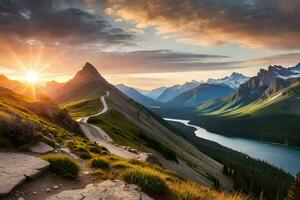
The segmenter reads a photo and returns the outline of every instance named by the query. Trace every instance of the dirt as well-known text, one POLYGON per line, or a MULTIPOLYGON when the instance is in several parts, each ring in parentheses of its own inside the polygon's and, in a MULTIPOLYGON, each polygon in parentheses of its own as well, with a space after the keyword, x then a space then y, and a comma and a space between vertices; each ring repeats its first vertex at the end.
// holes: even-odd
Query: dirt
POLYGON ((65 190, 82 189, 88 184, 92 183, 101 182, 101 180, 97 180, 95 176, 81 172, 78 179, 68 179, 60 177, 50 172, 45 172, 45 173, 33 179, 27 181, 19 187, 14 190, 11 194, 2 200, 17 200, 21 197, 27 200, 40 200, 44 199, 49 196, 59 193, 65 190), (47 191, 48 188, 51 191, 47 191), (57 186, 57 189, 54 187, 57 186))

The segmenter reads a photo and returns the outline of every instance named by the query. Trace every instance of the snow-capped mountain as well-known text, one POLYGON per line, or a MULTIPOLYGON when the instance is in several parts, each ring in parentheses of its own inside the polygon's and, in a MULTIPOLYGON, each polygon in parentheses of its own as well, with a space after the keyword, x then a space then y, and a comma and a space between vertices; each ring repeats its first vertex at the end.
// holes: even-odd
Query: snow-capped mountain
POLYGON ((295 66, 290 68, 285 68, 281 66, 277 65, 271 66, 269 66, 268 70, 270 74, 271 72, 273 76, 280 78, 285 80, 293 78, 297 78, 300 77, 300 63, 295 66))
POLYGON ((224 78, 218 79, 213 79, 209 78, 207 82, 209 84, 227 85, 228 86, 234 89, 236 89, 242 84, 249 80, 249 77, 247 77, 239 73, 233 72, 228 78, 228 76, 224 78))

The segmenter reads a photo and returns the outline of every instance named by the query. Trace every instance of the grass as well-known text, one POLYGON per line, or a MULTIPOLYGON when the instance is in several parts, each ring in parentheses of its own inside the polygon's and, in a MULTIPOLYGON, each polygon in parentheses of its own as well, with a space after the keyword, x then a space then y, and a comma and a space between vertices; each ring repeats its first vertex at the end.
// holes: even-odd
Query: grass
POLYGON ((97 157, 95 159, 94 157, 91 161, 90 159, 90 163, 91 167, 96 168, 103 169, 105 170, 110 169, 110 165, 108 160, 103 158, 97 157))
POLYGON ((95 114, 104 108, 99 98, 87 98, 82 100, 74 101, 72 102, 67 104, 63 104, 62 107, 66 108, 70 114, 72 118, 77 119, 90 115, 95 114))
POLYGON ((49 170, 63 177, 72 178, 76 178, 80 170, 80 168, 78 164, 71 158, 65 155, 61 154, 48 154, 43 157, 43 159, 49 162, 50 164, 49 170))
POLYGON ((157 173, 157 172, 151 169, 139 168, 133 168, 135 169, 130 169, 126 171, 123 175, 123 178, 127 183, 139 185, 143 191, 149 194, 162 194, 168 192, 168 188, 166 183, 157 173))

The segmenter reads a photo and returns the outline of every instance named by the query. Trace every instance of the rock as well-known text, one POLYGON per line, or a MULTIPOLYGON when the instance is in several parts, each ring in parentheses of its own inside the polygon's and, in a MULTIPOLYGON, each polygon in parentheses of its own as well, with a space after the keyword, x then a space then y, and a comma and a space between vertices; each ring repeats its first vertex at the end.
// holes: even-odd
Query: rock
POLYGON ((138 150, 137 149, 129 148, 129 150, 128 151, 135 154, 138 154, 138 150))
POLYGON ((0 166, 0 197, 8 194, 16 187, 25 181, 26 178, 32 178, 39 174, 49 166, 48 162, 36 157, 23 154, 11 153, 4 153, 0 152, 0 161, 1 159, 0 166))
POLYGON ((34 192, 32 193, 36 195, 38 193, 36 191, 32 191, 34 192))
POLYGON ((54 189, 58 189, 59 187, 57 185, 52 188, 54 189))
POLYGON ((98 184, 91 184, 87 185, 84 189, 64 191, 58 194, 46 198, 46 200, 66 200, 64 199, 73 200, 82 200, 80 199, 89 200, 144 200, 153 200, 152 198, 140 191, 140 189, 135 185, 128 185, 124 182, 119 180, 111 181, 113 180, 108 180, 98 184))
POLYGON ((16 200, 26 200, 24 198, 20 197, 16 200))
POLYGON ((48 188, 47 187, 46 192, 50 192, 51 190, 52 189, 48 188))
POLYGON ((140 158, 138 160, 147 162, 152 163, 157 165, 162 166, 162 165, 156 157, 150 153, 141 153, 139 154, 140 158))
POLYGON ((43 142, 40 142, 36 143, 32 148, 31 146, 30 151, 34 152, 35 153, 39 153, 41 154, 53 151, 54 149, 50 146, 47 144, 43 142))

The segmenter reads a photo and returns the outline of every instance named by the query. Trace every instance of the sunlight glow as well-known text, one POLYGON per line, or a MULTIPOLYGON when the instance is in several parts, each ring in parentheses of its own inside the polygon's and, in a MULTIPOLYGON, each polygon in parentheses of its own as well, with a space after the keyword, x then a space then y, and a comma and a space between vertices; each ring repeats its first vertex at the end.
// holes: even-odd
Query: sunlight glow
POLYGON ((28 83, 34 84, 38 82, 39 80, 39 74, 38 72, 33 70, 30 70, 26 72, 25 78, 28 83))

